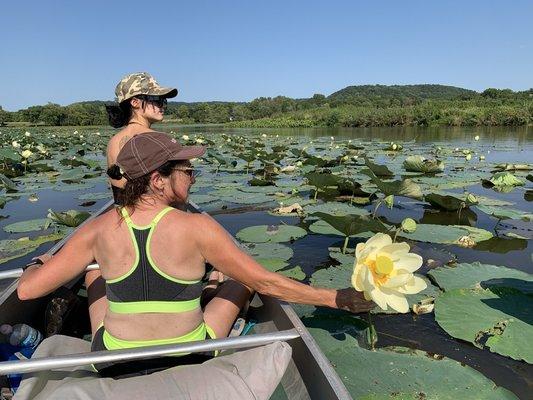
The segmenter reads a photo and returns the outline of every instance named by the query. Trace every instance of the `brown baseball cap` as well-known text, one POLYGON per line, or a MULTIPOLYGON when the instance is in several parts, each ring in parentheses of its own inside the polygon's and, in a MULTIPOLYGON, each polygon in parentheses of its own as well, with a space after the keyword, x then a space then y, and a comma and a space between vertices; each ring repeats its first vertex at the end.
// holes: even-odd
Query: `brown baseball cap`
POLYGON ((207 147, 201 146, 182 146, 178 141, 167 134, 162 132, 147 132, 136 135, 128 141, 120 151, 118 155, 116 164, 120 167, 123 174, 129 180, 138 178, 154 171, 168 161, 175 160, 188 160, 199 157, 205 153, 207 147))

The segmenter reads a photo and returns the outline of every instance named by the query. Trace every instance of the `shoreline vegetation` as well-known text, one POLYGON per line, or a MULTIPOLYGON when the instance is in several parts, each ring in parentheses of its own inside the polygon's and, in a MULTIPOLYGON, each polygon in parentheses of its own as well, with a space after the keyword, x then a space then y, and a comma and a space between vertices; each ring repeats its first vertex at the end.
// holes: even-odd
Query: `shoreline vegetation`
MULTIPOLYGON (((166 113, 168 122, 183 124, 223 124, 230 127, 264 128, 317 127, 381 127, 404 126, 521 126, 533 124, 533 89, 517 92, 507 89, 490 89, 480 92, 445 85, 363 85, 347 87, 328 96, 316 94, 310 98, 294 99, 282 96, 271 98, 261 97, 249 102, 169 102, 166 113)), ((64 106, 51 103, 31 107, 12 112, 6 111, 0 107, 0 126, 74 126, 107 125, 107 116, 104 101, 87 101, 64 106)))

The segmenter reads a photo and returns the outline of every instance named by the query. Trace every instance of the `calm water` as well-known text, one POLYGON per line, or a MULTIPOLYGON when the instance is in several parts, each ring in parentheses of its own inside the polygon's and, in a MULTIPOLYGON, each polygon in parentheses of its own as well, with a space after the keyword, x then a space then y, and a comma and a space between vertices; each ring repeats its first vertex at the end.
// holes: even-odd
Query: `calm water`
MULTIPOLYGON (((245 135, 251 133, 277 134, 284 136, 316 138, 322 136, 349 139, 408 142, 413 141, 423 144, 441 143, 447 146, 464 148, 473 145, 473 136, 480 135, 480 141, 474 144, 486 157, 486 162, 533 163, 533 127, 509 128, 319 128, 293 129, 231 129, 218 126, 184 126, 162 125, 158 129, 182 134, 202 133, 208 137, 210 133, 221 133, 245 135)), ((533 389, 533 369, 530 365, 478 349, 468 343, 462 343, 448 336, 436 323, 433 315, 416 316, 408 314, 391 316, 383 315, 374 318, 379 337, 379 345, 401 345, 439 353, 467 364, 481 371, 499 385, 504 386, 523 398, 527 398, 533 389)), ((424 244, 417 244, 421 253, 431 251, 434 258, 441 254, 454 253, 460 262, 478 261, 498 265, 503 265, 533 273, 533 240, 523 240, 495 239, 489 247, 478 250, 451 246, 424 244)), ((15 238, 29 234, 10 235, 1 230, 4 225, 21 220, 45 217, 49 208, 56 210, 79 209, 98 210, 107 200, 99 200, 91 207, 80 207, 82 201, 75 198, 80 192, 58 192, 51 189, 37 191, 40 200, 32 204, 24 197, 8 202, 0 214, 10 218, 0 220, 0 239, 15 238)), ((441 224, 468 224, 473 221, 476 226, 492 231, 495 223, 494 218, 466 209, 460 220, 456 213, 436 213, 433 209, 411 206, 407 203, 401 208, 396 207, 391 211, 382 206, 378 214, 389 221, 396 223, 408 216, 426 223, 441 224)), ((290 261, 291 265, 301 265, 309 276, 317 266, 329 264, 327 247, 341 244, 339 238, 328 236, 309 235, 294 244, 295 255, 290 261)), ((233 234, 246 226, 269 223, 279 223, 281 217, 273 217, 263 212, 254 211, 240 214, 216 215, 217 219, 233 234)), ((499 198, 514 202, 513 208, 533 212, 531 196, 527 197, 525 189, 516 189, 511 193, 501 194, 477 185, 469 188, 472 192, 494 198, 499 198)), ((11 261, 0 266, 0 270, 21 266, 30 260, 32 256, 44 253, 52 244, 48 243, 43 245, 33 254, 11 261)), ((84 192, 104 192, 108 190, 106 183, 100 183, 84 192)), ((76 128, 80 133, 109 130, 108 128, 76 128)), ((299 218, 283 218, 289 224, 301 224, 299 218)), ((503 225, 511 229, 515 221, 502 221, 503 225)), ((356 241, 350 241, 350 247, 355 246, 356 241)), ((62 130, 75 128, 56 128, 62 130)))

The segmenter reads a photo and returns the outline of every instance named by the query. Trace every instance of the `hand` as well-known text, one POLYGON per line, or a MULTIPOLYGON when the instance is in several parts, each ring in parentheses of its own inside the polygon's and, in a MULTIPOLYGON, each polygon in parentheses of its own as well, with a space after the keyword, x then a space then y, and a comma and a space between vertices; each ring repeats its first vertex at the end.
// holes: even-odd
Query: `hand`
POLYGON ((374 302, 365 300, 364 296, 362 292, 357 292, 354 288, 338 289, 337 292, 336 299, 335 299, 337 308, 355 313, 367 312, 373 309, 376 305, 374 302))

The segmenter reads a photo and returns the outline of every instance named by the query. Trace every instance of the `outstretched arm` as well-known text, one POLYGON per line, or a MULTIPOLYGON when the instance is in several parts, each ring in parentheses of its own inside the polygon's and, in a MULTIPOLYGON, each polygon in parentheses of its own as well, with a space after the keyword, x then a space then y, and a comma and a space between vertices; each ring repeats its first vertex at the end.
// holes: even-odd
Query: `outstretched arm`
POLYGON ((203 215, 198 215, 200 229, 195 230, 200 249, 205 259, 223 273, 263 294, 278 298, 284 301, 343 309, 354 312, 360 312, 367 311, 373 308, 375 304, 365 300, 362 294, 352 289, 337 290, 314 287, 296 281, 279 274, 269 271, 264 268, 235 244, 229 234, 211 217, 203 215))
POLYGON ((17 289, 18 297, 22 300, 27 300, 37 298, 48 294, 64 284, 79 276, 94 259, 93 248, 94 241, 96 236, 94 228, 96 221, 91 221, 79 229, 67 242, 57 254, 45 261, 43 265, 28 267, 21 276, 17 289))

